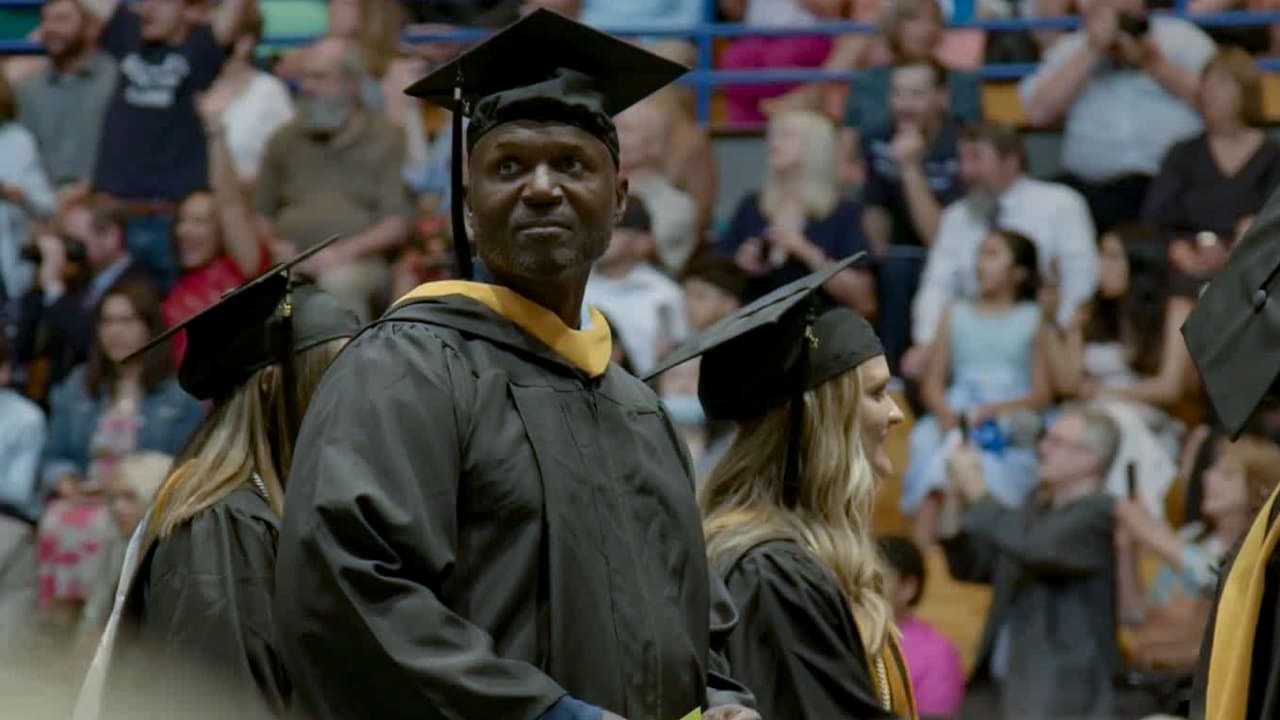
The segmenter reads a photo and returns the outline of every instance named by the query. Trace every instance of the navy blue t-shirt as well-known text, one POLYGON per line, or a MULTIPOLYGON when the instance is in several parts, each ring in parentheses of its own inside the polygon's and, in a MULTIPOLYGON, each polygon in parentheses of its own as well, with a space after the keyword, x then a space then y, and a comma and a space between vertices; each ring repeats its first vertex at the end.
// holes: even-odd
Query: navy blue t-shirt
MULTIPOLYGON (((891 150, 893 128, 883 127, 880 131, 868 135, 863 142, 863 156, 866 162, 867 172, 863 201, 867 207, 878 206, 884 208, 892 219, 892 245, 924 245, 914 228, 902 186, 898 163, 891 150)), ((958 125, 949 121, 939 131, 933 144, 927 151, 923 161, 923 168, 934 196, 943 207, 960 198, 964 193, 959 172, 958 147, 958 125)))
POLYGON ((194 99, 213 83, 226 57, 207 24, 193 28, 183 42, 176 46, 149 44, 142 40, 140 19, 121 4, 107 23, 99 39, 102 49, 117 59, 119 68, 116 88, 106 114, 94 180, 95 189, 123 198, 178 200, 208 185, 208 163, 206 141, 194 99))
MULTIPOLYGON (((861 207, 852 200, 841 200, 827 218, 816 221, 810 220, 805 228, 805 236, 831 259, 837 260, 867 249, 860 225, 861 207)), ((742 244, 752 238, 763 238, 770 221, 761 212, 759 192, 753 192, 746 195, 739 204, 728 227, 716 243, 716 253, 732 259, 742 244)), ((776 288, 807 275, 810 271, 802 262, 792 258, 769 275, 749 281, 747 291, 748 301, 763 295, 776 288)))

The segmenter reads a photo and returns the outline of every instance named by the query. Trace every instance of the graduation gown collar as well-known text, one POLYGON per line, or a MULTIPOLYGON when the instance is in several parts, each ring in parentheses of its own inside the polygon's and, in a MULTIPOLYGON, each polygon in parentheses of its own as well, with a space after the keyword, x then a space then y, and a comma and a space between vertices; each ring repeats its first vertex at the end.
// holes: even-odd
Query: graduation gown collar
POLYGON ((395 302, 395 308, 414 302, 456 296, 464 297, 479 303, 517 326, 576 369, 593 378, 603 376, 612 358, 612 334, 607 322, 600 312, 591 307, 584 330, 576 330, 569 327, 553 312, 502 286, 471 281, 441 281, 422 284, 395 302))

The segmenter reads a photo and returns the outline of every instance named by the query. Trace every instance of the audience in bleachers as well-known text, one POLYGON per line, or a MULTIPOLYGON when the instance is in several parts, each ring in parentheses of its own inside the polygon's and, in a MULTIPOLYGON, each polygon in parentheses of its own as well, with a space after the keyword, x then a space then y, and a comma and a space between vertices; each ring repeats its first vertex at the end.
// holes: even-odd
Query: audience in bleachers
MULTIPOLYGON (((1266 134, 1264 76, 1244 49, 1216 48, 1207 33, 1173 15, 1148 16, 1142 0, 721 0, 714 10, 766 34, 716 38, 707 49, 666 34, 645 41, 659 53, 691 67, 712 59, 718 69, 820 68, 851 71, 845 82, 719 84, 707 99, 695 84, 672 86, 617 119, 623 173, 635 198, 586 294, 610 318, 618 360, 642 374, 684 337, 706 330, 740 306, 828 262, 867 249, 873 257, 829 280, 824 295, 876 319, 918 419, 900 438, 904 485, 885 484, 884 529, 914 534, 924 558, 902 545, 888 555, 889 588, 922 715, 990 720, 1106 710, 1116 660, 1113 593, 1121 592, 1128 666, 1143 677, 1118 693, 1149 692, 1146 673, 1183 672, 1204 625, 1213 566, 1254 511, 1250 493, 1271 487, 1279 446, 1256 439, 1222 447, 1202 423, 1208 413, 1178 327, 1280 178, 1280 152, 1266 134), (930 600, 955 591, 957 577, 993 583, 988 625, 977 645, 958 641, 951 622, 935 622, 930 600), (1056 16, 1083 13, 1080 30, 991 31, 953 25, 970 19, 1056 16), (989 62, 1043 62, 1025 79, 978 80, 983 54, 989 62), (955 652, 930 624, 977 658, 966 709, 955 652), (845 19, 877 23, 877 33, 829 34, 817 24, 845 19), (1012 120, 1062 139, 1028 143, 1012 120), (764 147, 764 166, 744 165, 739 148, 764 147), (947 555, 954 578, 922 572, 947 555), (1058 410, 1050 402, 1077 402, 1036 442, 1058 410), (1002 696, 1005 713, 990 706, 993 683, 1002 696)), ((118 498, 123 522, 136 515, 145 491, 110 481, 112 467, 139 449, 176 454, 200 413, 163 366, 181 356, 183 340, 122 367, 125 349, 201 310, 246 279, 338 232, 347 236, 302 268, 369 319, 417 285, 455 275, 449 228, 451 117, 403 95, 406 83, 457 55, 464 41, 406 41, 400 34, 500 25, 541 6, 611 29, 689 28, 705 19, 701 0, 494 0, 419 4, 382 0, 145 0, 121 8, 112 0, 44 0, 38 10, 44 57, 8 63, 4 75, 26 77, 9 92, 0 79, 0 389, 0 444, 0 655, 11 630, 35 616, 37 589, 62 621, 95 588, 99 599, 79 620, 96 631, 113 578, 102 542, 124 538, 128 523, 111 528, 103 496, 118 498), (267 34, 321 35, 315 43, 282 52, 267 34)), ((694 360, 652 381, 703 477, 734 436, 734 426, 707 421, 697 397, 700 364, 694 360)), ((1270 7, 1276 0, 1192 0, 1191 12, 1270 7)), ((1267 52, 1278 26, 1240 35, 1249 52, 1267 52)), ((1177 712, 1162 696, 1143 710, 1177 712)))
MULTIPOLYGON (((868 249, 859 226, 859 204, 840 198, 835 154, 836 132, 828 119, 812 111, 796 110, 776 115, 769 123, 765 172, 761 189, 747 194, 738 204, 729 224, 717 243, 717 252, 724 257, 732 257, 749 279, 745 298, 755 299, 826 264, 830 259, 839 259, 868 249)), ((876 316, 875 281, 864 265, 842 271, 829 281, 824 289, 831 298, 855 309, 867 317, 876 316)))
POLYGON ((201 420, 202 409, 176 384, 172 354, 164 345, 142 356, 130 359, 149 339, 164 330, 159 297, 150 285, 123 283, 106 292, 95 313, 95 342, 87 364, 76 369, 51 393, 50 428, 42 474, 44 488, 54 494, 41 517, 39 545, 40 598, 42 607, 61 623, 74 623, 76 612, 104 571, 107 546, 113 531, 104 497, 105 485, 123 458, 136 451, 151 450, 176 455, 201 420))
POLYGON ((1009 230, 993 230, 980 245, 976 262, 977 291, 972 299, 955 303, 942 319, 921 387, 922 400, 930 415, 918 420, 911 431, 909 463, 903 476, 901 506, 904 513, 915 516, 915 541, 928 546, 934 534, 946 485, 946 460, 958 444, 972 441, 981 460, 987 491, 1004 506, 1019 507, 1035 485, 1034 438, 1040 429, 1039 413, 1048 406, 1051 396, 1045 336, 1049 333, 1036 300, 1040 287, 1036 246, 1030 239, 1009 230))
POLYGON ((952 302, 973 298, 977 291, 977 249, 992 227, 1016 231, 1035 242, 1041 277, 1056 290, 1056 309, 1045 320, 1061 329, 1069 326, 1078 309, 1091 297, 1097 284, 1098 264, 1094 226, 1083 198, 1071 188, 1027 176, 1025 143, 1013 128, 995 125, 967 127, 959 143, 960 175, 967 191, 963 198, 947 206, 940 215, 937 234, 929 250, 921 282, 912 305, 912 349, 905 358, 900 372, 909 377, 917 377, 926 363, 927 348, 933 342, 940 319, 952 302))

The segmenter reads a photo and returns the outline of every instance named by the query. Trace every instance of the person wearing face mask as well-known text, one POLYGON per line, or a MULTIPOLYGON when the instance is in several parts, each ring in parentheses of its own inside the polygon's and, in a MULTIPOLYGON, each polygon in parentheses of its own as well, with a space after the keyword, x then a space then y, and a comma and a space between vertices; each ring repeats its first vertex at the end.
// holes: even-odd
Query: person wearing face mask
POLYGON ((861 254, 831 264, 734 313, 663 363, 671 366, 702 356, 698 396, 710 417, 738 423, 737 436, 699 491, 709 560, 728 586, 740 620, 727 639, 726 654, 734 677, 752 688, 762 717, 801 720, 858 720, 917 717, 906 666, 898 644, 878 551, 870 528, 873 499, 881 480, 894 471, 884 441, 904 417, 887 390, 891 377, 883 349, 869 322, 848 308, 829 306, 817 291, 830 276, 860 258, 861 254))
POLYGON ((336 232, 345 237, 308 260, 302 270, 315 277, 320 287, 337 296, 366 319, 371 315, 376 294, 388 283, 389 271, 385 256, 408 239, 410 210, 400 173, 405 157, 404 134, 379 115, 367 111, 359 100, 363 65, 358 49, 347 40, 326 37, 308 49, 294 120, 275 134, 268 143, 255 192, 255 208, 271 224, 273 239, 302 253, 336 232))

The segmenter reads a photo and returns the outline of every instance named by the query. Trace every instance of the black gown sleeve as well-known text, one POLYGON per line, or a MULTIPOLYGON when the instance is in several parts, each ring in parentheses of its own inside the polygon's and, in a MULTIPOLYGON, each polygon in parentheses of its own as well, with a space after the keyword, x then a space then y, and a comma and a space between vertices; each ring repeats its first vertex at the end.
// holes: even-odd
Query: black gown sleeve
POLYGON ((204 674, 194 685, 207 695, 199 704, 216 703, 223 717, 280 717, 288 710, 289 680, 276 646, 272 604, 275 563, 276 529, 267 523, 218 504, 195 518, 157 546, 149 571, 145 611, 139 632, 147 648, 163 648, 160 656, 191 664, 189 671, 204 674))
POLYGON ((738 625, 730 637, 728 656, 736 679, 743 681, 754 693, 758 709, 765 719, 784 718, 791 720, 875 720, 894 717, 879 705, 860 636, 847 603, 842 602, 833 582, 813 563, 790 552, 752 552, 740 560, 726 581, 739 611, 738 625))
POLYGON ((395 718, 485 718, 491 720, 526 720, 540 716, 566 692, 533 664, 498 656, 492 636, 444 604, 437 593, 447 579, 458 554, 459 520, 457 511, 465 427, 475 381, 468 366, 425 326, 385 323, 366 331, 337 358, 311 401, 294 454, 281 537, 276 597, 282 648, 295 684, 295 707, 310 720, 364 717, 395 718))

